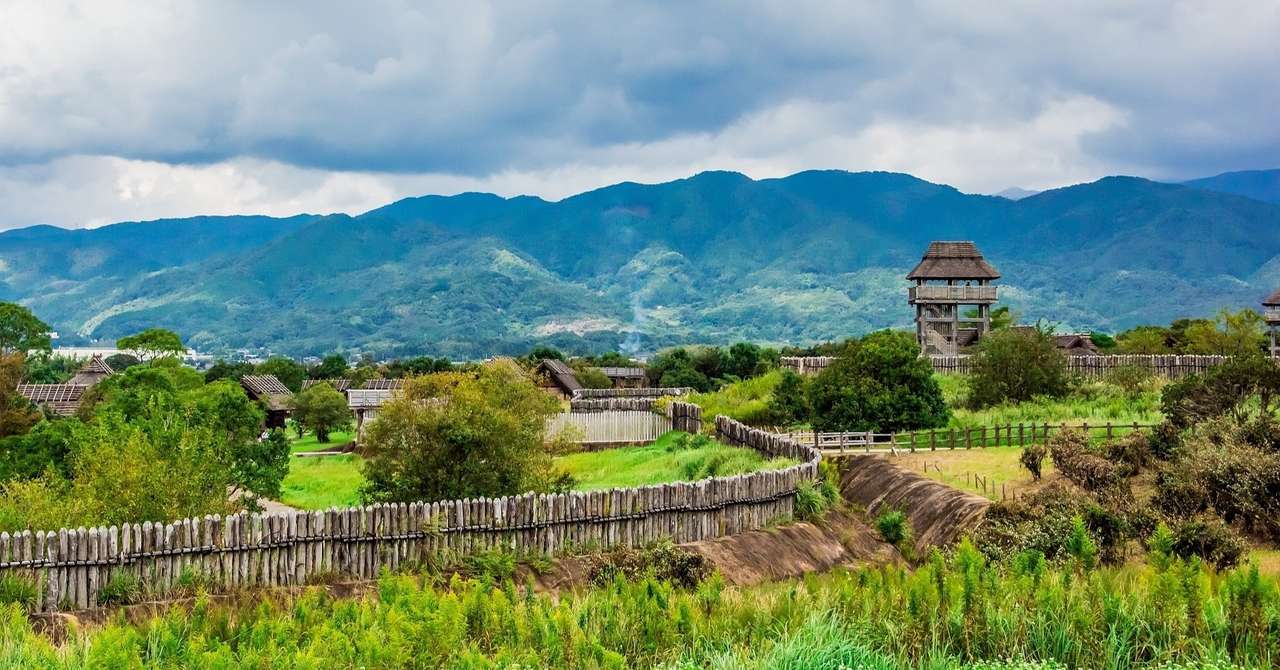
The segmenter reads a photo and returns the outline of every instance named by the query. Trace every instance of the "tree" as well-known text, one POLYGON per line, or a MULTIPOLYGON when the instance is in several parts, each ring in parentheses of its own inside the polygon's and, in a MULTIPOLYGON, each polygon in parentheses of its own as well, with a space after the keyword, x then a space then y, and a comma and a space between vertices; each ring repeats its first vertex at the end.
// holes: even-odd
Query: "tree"
POLYGON ((286 388, 295 393, 300 392, 303 382, 307 379, 308 371, 301 364, 289 358, 278 356, 273 356, 255 367, 254 372, 260 375, 274 375, 286 388))
POLYGON ((401 378, 438 372, 445 372, 453 369, 452 363, 446 358, 434 358, 430 356, 421 356, 406 359, 393 361, 386 366, 386 376, 392 378, 401 378))
POLYGON ((152 361, 162 357, 181 356, 186 350, 178 334, 166 329, 158 328, 151 328, 136 334, 121 338, 116 343, 118 348, 129 352, 143 362, 152 361))
POLYGON ((246 362, 229 362, 220 358, 204 372, 205 383, 212 383, 216 381, 227 379, 238 383, 242 377, 253 374, 254 370, 254 366, 250 363, 246 362))
POLYGON ((1116 338, 1117 347, 1120 352, 1126 354, 1139 354, 1150 355, 1170 353, 1171 349, 1168 344, 1169 334, 1165 329, 1157 326, 1140 326, 1118 334, 1116 338))
POLYGON ((438 373, 410 379, 401 395, 384 405, 367 430, 364 497, 369 500, 395 502, 509 495, 529 491, 547 491, 555 479, 551 456, 553 446, 545 443, 545 422, 559 411, 558 401, 536 387, 518 367, 510 361, 494 361, 469 372, 438 373))
POLYGON ((1185 342, 1182 348, 1186 353, 1197 354, 1245 355, 1262 351, 1265 340, 1265 323, 1261 315, 1251 309, 1244 309, 1234 312, 1224 309, 1219 312, 1215 321, 1197 320, 1185 328, 1185 342))
POLYGON ((326 355, 319 363, 308 370, 308 374, 311 379, 336 379, 345 378, 349 372, 349 367, 347 359, 339 354, 335 354, 326 355))
POLYGON ((695 369, 691 365, 669 368, 659 379, 659 387, 664 388, 691 388, 699 392, 706 392, 711 390, 713 386, 709 379, 702 373, 695 369))
POLYGON ((1280 367, 1268 357, 1258 352, 1236 356, 1200 375, 1191 375, 1168 385, 1162 391, 1162 411, 1170 423, 1179 428, 1186 428, 1207 419, 1229 415, 1242 423, 1255 408, 1263 415, 1270 415, 1275 401, 1280 395, 1280 367))
POLYGON ((21 353, 25 354, 32 351, 51 351, 50 327, 39 319, 27 308, 19 304, 8 302, 0 302, 0 354, 21 353))
POLYGON ((814 428, 820 431, 866 431, 887 432, 943 426, 949 419, 949 413, 929 361, 920 357, 919 348, 913 334, 897 331, 880 331, 869 335, 849 347, 810 382, 808 394, 814 428))
POLYGON ((1047 329, 1036 328, 1029 331, 1013 330, 994 332, 980 340, 972 364, 969 382, 970 403, 978 409, 1006 402, 1023 402, 1038 396, 1061 397, 1069 393, 1070 387, 1065 355, 1058 349, 1047 329))
POLYGON ((51 470, 64 478, 70 475, 69 461, 75 442, 74 433, 80 423, 74 419, 40 422, 24 435, 13 435, 0 439, 0 482, 15 479, 34 479, 51 470))
POLYGON ((111 367, 114 371, 119 372, 123 371, 141 362, 137 357, 124 353, 117 353, 105 358, 104 362, 111 367))
POLYGON ((754 344, 745 342, 736 343, 730 347, 724 361, 724 369, 727 374, 735 376, 742 380, 758 375, 761 361, 761 348, 754 344))
POLYGON ((584 388, 601 389, 612 388, 612 381, 600 368, 576 362, 573 366, 576 378, 584 388))
POLYGON ((774 389, 770 400, 769 407, 773 422, 779 426, 788 426, 806 421, 810 414, 804 378, 791 370, 787 369, 781 371, 781 379, 774 389))
POLYGON ((41 419, 41 414, 26 398, 17 393, 16 388, 21 381, 24 371, 24 355, 21 351, 0 352, 0 438, 24 434, 41 419))
POLYGON ((352 415, 344 395, 327 384, 321 383, 309 387, 293 397, 293 419, 302 429, 314 432, 319 442, 328 444, 330 432, 349 429, 352 421, 352 415))
POLYGON ((35 384, 55 384, 64 383, 73 376, 82 366, 81 362, 69 357, 51 355, 44 352, 36 355, 27 357, 25 361, 25 382, 35 384))

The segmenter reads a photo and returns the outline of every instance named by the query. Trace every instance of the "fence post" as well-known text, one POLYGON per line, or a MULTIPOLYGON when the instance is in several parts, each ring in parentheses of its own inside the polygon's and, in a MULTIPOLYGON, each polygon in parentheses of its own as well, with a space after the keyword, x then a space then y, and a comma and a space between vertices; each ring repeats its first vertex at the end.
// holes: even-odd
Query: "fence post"
POLYGON ((1109 420, 1106 425, 1106 436, 1109 441, 1113 438, 1113 428, 1112 424, 1109 420))
POLYGON ((930 450, 932 451, 936 450, 936 433, 935 429, 930 428, 930 450))
POLYGON ((950 445, 950 449, 954 450, 956 447, 956 442, 955 429, 949 429, 950 445))
POLYGON ((967 427, 966 426, 965 431, 965 449, 971 449, 972 445, 972 429, 967 427))
POLYGON ((1025 439, 1024 424, 1020 422, 1018 426, 1019 442, 1019 446, 1025 446, 1025 439))
MULTIPOLYGON (((986 426, 982 426, 980 434, 980 448, 985 448, 987 445, 987 430, 986 426)), ((997 433, 998 435, 998 428, 997 433)))

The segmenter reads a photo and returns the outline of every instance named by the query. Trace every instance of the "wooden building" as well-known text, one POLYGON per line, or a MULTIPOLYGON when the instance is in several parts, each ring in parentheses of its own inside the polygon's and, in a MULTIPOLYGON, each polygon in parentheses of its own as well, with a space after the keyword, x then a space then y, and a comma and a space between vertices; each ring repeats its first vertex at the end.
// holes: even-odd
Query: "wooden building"
POLYGON ((915 283, 908 291, 909 302, 916 308, 917 339, 924 355, 954 356, 962 348, 976 343, 982 335, 990 331, 990 308, 997 300, 997 288, 992 282, 1000 278, 998 271, 987 262, 972 241, 935 241, 930 244, 922 259, 906 278, 915 283), (969 311, 976 311, 976 316, 967 316, 969 311))
POLYGON ((539 385, 546 390, 564 399, 572 399, 577 391, 583 388, 572 368, 562 361, 554 359, 542 359, 537 368, 539 379, 539 385))
POLYGON ((1069 334, 1053 335, 1055 345, 1061 350, 1068 355, 1075 356, 1093 356, 1100 355, 1101 352, 1093 341, 1090 334, 1074 333, 1076 334, 1069 334))
POLYGON ((99 355, 94 355, 67 383, 57 384, 19 384, 16 389, 17 393, 51 414, 58 416, 74 416, 79 408, 85 392, 90 388, 115 372, 99 355))
POLYGON ((349 389, 347 392, 348 406, 354 415, 356 422, 356 444, 363 444, 366 426, 371 420, 375 419, 381 406, 391 399, 396 391, 395 389, 349 389))
POLYGON ((303 381, 302 390, 306 390, 309 388, 322 384, 326 384, 342 394, 351 388, 351 380, 339 378, 333 379, 308 379, 303 381))
POLYGON ((1280 290, 1278 290, 1263 300, 1264 312, 1264 318, 1269 327, 1270 333, 1270 354, 1274 357, 1280 357, 1280 290))
POLYGON ((267 415, 266 424, 268 428, 285 428, 286 420, 292 408, 292 392, 277 378, 273 375, 247 375, 241 378, 240 382, 249 397, 261 403, 266 411, 267 415))
POLYGON ((644 388, 646 385, 646 377, 644 368, 638 367, 600 367, 599 369, 605 376, 609 378, 613 388, 644 388))

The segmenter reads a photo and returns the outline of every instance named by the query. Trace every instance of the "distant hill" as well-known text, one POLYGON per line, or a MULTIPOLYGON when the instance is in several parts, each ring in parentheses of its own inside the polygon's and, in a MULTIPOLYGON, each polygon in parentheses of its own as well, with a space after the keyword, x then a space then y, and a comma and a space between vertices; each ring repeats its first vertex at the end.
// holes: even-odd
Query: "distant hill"
POLYGON ((1039 191, 1029 190, 1018 187, 1010 187, 995 194, 997 196, 1012 200, 1019 200, 1039 193, 1039 191))
POLYGON ((211 217, 122 224, 86 231, 40 227, 0 233, 0 297, 23 301, 61 332, 109 339, 154 325, 174 328, 203 351, 267 350, 298 355, 343 350, 386 356, 420 353, 464 357, 520 352, 539 342, 581 351, 631 347, 646 352, 674 342, 809 342, 911 324, 903 277, 932 239, 973 239, 1003 274, 1006 301, 1025 321, 1046 318, 1073 329, 1114 329, 1214 311, 1224 305, 1251 305, 1280 284, 1280 205, 1203 189, 1117 176, 1018 199, 968 194, 901 173, 814 171, 755 181, 735 172, 711 172, 659 185, 623 183, 555 201, 471 194, 408 198, 358 216, 211 217))
POLYGON ((1185 185, 1208 190, 1239 195, 1273 203, 1280 203, 1280 168, 1269 170, 1256 170, 1229 172, 1210 177, 1183 182, 1185 185))

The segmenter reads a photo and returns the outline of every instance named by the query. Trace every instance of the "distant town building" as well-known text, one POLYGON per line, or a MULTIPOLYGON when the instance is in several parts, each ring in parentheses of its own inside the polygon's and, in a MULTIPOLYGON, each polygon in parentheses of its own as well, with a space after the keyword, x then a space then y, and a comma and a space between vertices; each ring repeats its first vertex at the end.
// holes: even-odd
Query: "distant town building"
POLYGON ((956 356, 960 349, 974 344, 990 330, 990 308, 997 300, 997 288, 992 282, 1000 277, 998 271, 988 263, 972 241, 933 241, 919 263, 906 277, 915 283, 908 291, 909 301, 916 309, 917 339, 924 355, 956 356))

